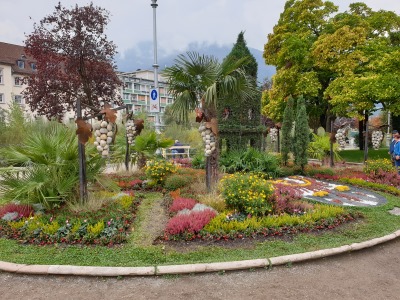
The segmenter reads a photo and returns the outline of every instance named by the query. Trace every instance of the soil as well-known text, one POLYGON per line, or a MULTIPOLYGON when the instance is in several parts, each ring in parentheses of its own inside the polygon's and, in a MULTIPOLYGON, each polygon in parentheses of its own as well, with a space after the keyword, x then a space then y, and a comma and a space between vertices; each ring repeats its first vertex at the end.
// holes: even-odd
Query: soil
POLYGON ((400 291, 400 238, 391 242, 360 251, 302 263, 288 266, 275 267, 270 270, 262 269, 227 272, 175 276, 107 278, 103 277, 35 276, 19 275, 8 273, 0 273, 0 298, 4 300, 27 299, 77 300, 82 299, 133 299, 137 300, 146 299, 233 299, 325 299, 329 300, 366 299, 399 299, 400 291))

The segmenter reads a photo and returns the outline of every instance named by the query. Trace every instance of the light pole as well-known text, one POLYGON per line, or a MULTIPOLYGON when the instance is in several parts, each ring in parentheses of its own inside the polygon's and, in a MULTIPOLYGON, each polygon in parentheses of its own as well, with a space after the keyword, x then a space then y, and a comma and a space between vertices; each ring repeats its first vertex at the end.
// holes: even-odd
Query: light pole
POLYGON ((158 68, 159 66, 157 62, 157 43, 156 22, 156 9, 158 5, 156 0, 151 0, 151 6, 153 9, 153 34, 154 54, 154 61, 153 65, 154 71, 154 89, 156 89, 158 94, 158 105, 156 110, 151 108, 150 109, 150 110, 155 112, 155 129, 157 133, 160 133, 160 125, 159 118, 160 106, 158 86, 158 68))

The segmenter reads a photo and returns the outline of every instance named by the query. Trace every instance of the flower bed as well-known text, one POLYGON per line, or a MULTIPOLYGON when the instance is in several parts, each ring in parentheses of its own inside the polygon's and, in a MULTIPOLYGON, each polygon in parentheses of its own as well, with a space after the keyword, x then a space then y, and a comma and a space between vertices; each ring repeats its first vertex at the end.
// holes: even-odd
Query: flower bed
POLYGON ((135 218, 135 213, 137 208, 140 203, 140 199, 132 194, 121 193, 115 196, 113 200, 104 205, 98 210, 91 212, 72 213, 66 209, 61 209, 44 213, 40 213, 32 214, 27 217, 22 216, 12 220, 0 219, 0 237, 12 238, 24 243, 29 243, 41 245, 60 243, 73 244, 97 244, 110 246, 125 242, 129 233, 131 224, 135 218))

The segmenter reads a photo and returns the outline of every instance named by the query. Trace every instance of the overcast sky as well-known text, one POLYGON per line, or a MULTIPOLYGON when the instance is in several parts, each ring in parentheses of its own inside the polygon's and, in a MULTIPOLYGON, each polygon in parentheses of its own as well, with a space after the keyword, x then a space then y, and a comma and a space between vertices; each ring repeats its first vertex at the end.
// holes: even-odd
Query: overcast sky
MULTIPOLYGON (((187 45, 194 42, 223 45, 233 45, 240 31, 245 31, 245 38, 249 47, 261 50, 266 42, 268 33, 272 32, 273 27, 277 22, 285 4, 286 0, 158 0, 157 17, 157 35, 159 52, 167 54, 175 50, 184 51, 187 45)), ((108 10, 111 15, 111 20, 108 26, 108 37, 117 45, 119 53, 123 55, 126 50, 135 48, 145 42, 153 42, 153 10, 150 5, 152 0, 93 0, 94 4, 108 10)), ((25 34, 32 32, 34 22, 38 22, 45 16, 53 12, 58 0, 0 0, 0 41, 10 43, 23 45, 25 34)), ((393 11, 400 15, 400 0, 364 0, 363 2, 375 10, 383 9, 393 11)), ((76 4, 82 6, 91 2, 88 0, 60 0, 63 6, 70 7, 76 4)), ((357 1, 332 0, 343 11, 347 9, 349 4, 357 1)))

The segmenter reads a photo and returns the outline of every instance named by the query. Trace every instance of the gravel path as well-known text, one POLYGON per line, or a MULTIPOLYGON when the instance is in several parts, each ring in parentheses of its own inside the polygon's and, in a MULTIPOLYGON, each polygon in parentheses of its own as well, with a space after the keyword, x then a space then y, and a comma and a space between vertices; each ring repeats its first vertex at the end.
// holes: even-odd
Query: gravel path
POLYGON ((99 278, 57 276, 31 276, 0 273, 0 299, 4 300, 25 299, 105 299, 109 300, 116 299, 227 299, 322 299, 330 300, 365 299, 400 299, 400 239, 361 251, 285 267, 276 267, 271 270, 264 269, 233 272, 222 274, 217 273, 177 276, 149 277, 99 278))

